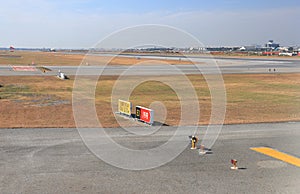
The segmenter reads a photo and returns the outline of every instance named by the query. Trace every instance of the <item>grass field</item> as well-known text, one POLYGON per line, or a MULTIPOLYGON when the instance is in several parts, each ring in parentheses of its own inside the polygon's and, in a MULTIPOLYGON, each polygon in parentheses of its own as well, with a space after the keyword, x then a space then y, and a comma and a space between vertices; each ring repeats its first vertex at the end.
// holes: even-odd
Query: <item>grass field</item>
MULTIPOLYGON (((0 112, 0 128, 23 127, 75 127, 72 110, 72 99, 73 77, 69 80, 62 81, 54 77, 46 76, 37 77, 21 76, 16 77, 0 77, 0 112)), ((224 79, 227 95, 227 108, 225 124, 242 123, 272 122, 291 121, 300 121, 300 74, 246 74, 240 75, 236 74, 232 75, 224 75, 224 79)), ((131 95, 130 99, 134 105, 140 105, 148 107, 153 101, 161 101, 165 106, 168 112, 167 118, 164 123, 168 125, 177 125, 180 118, 180 103, 177 96, 173 90, 166 85, 155 81, 144 83, 135 88, 131 95)), ((118 126, 111 108, 111 91, 117 77, 115 76, 102 76, 98 84, 96 91, 96 105, 98 116, 103 126, 108 127, 114 127, 118 126)), ((206 124, 209 122, 211 110, 211 102, 210 93, 203 77, 196 75, 187 76, 193 84, 198 96, 201 110, 201 117, 198 124, 206 124)), ((165 79, 172 80, 178 79, 175 76, 166 76, 165 79)))

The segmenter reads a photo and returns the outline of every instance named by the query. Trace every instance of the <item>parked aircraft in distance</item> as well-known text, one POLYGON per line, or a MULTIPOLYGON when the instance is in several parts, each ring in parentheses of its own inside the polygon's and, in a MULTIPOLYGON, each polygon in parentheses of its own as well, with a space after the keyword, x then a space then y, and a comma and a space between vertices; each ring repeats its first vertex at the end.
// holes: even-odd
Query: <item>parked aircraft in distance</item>
POLYGON ((16 49, 12 46, 9 47, 10 52, 14 52, 14 49, 16 49))

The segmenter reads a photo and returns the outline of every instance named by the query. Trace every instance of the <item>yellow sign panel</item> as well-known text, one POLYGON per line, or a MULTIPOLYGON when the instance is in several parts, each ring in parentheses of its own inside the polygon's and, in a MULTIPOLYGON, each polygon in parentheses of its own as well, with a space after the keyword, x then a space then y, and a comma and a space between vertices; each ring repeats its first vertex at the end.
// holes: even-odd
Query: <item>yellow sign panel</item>
POLYGON ((125 114, 129 116, 131 116, 131 106, 132 108, 131 102, 120 100, 118 102, 118 111, 123 114, 125 114))

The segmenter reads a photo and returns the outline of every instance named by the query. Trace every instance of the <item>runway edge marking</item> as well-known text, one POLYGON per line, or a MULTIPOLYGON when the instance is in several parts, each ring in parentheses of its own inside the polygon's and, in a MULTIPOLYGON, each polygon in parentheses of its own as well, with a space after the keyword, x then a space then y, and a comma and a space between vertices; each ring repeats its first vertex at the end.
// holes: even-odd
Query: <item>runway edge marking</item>
POLYGON ((249 149, 269 156, 283 161, 290 164, 294 165, 298 167, 300 167, 300 159, 294 156, 289 155, 287 154, 274 149, 266 147, 253 147, 249 149))

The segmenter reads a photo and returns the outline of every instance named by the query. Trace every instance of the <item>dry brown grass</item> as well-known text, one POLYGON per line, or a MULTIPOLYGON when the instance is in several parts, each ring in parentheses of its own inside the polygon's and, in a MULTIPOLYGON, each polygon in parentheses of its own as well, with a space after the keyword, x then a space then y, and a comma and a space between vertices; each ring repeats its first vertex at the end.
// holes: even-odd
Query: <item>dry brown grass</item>
MULTIPOLYGON (((4 87, 0 88, 0 128, 23 127, 75 127, 71 104, 72 96, 73 78, 63 81, 56 78, 47 76, 35 77, 17 76, 19 77, 0 77, 0 82, 4 87)), ((225 124, 242 123, 273 122, 288 121, 300 121, 300 74, 247 74, 245 75, 224 75, 224 79, 227 93, 227 108, 225 124)), ((179 101, 174 91, 164 84, 156 82, 147 82, 135 88, 130 98, 134 105, 140 105, 148 107, 152 101, 159 101, 163 102, 167 109, 168 113, 165 123, 169 125, 177 125, 180 118, 180 108, 179 101)), ((96 104, 98 116, 103 126, 108 127, 114 127, 118 126, 111 108, 111 91, 117 77, 115 76, 102 76, 96 91, 96 104)), ((204 79, 202 76, 192 75, 189 78, 193 84, 198 95, 201 108, 201 117, 199 121, 200 124, 207 124, 210 118, 210 94, 204 79)), ((166 79, 175 80, 177 76, 166 76, 166 79)))
MULTIPOLYGON (((141 63, 145 64, 144 65, 156 63, 165 63, 173 65, 180 64, 190 64, 193 62, 181 60, 153 59, 138 58, 132 57, 125 57, 119 56, 114 58, 103 56, 89 56, 85 58, 85 54, 68 54, 57 52, 38 52, 18 51, 12 52, 4 51, 0 51, 0 65, 31 65, 33 64, 39 66, 68 66, 89 65, 131 65, 141 63)), ((225 55, 215 55, 216 57, 253 58, 265 58, 270 59, 275 58, 280 59, 299 60, 300 58, 299 56, 294 57, 276 56, 247 56, 225 55)), ((183 55, 177 54, 167 54, 170 56, 181 56, 183 55)), ((203 56, 203 54, 201 55, 190 54, 189 56, 203 56)), ((160 53, 155 53, 158 55, 160 53)))

